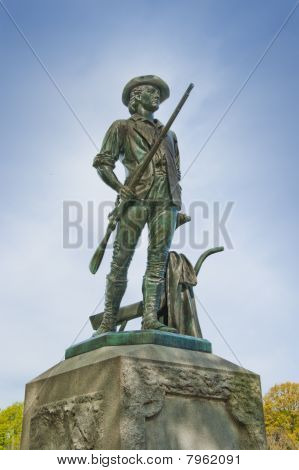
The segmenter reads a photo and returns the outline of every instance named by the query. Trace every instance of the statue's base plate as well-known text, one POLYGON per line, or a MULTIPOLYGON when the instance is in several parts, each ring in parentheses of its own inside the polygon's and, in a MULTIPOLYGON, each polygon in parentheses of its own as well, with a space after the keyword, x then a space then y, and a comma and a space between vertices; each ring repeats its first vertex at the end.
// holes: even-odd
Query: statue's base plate
POLYGON ((65 359, 73 357, 93 350, 107 346, 139 345, 144 344, 152 344, 203 352, 212 353, 212 345, 208 340, 200 338, 189 336, 154 330, 137 330, 139 331, 111 332, 92 337, 84 341, 71 346, 65 351, 65 359))

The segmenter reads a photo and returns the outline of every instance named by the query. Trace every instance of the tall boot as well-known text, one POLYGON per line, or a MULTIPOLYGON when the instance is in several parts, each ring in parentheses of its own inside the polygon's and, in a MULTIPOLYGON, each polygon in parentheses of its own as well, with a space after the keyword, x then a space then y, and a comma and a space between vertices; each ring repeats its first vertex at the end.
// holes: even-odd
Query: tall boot
POLYGON ((116 332, 116 322, 117 316, 122 298, 125 292, 127 285, 127 280, 116 280, 113 276, 109 275, 106 278, 105 303, 104 315, 102 322, 100 326, 96 331, 96 335, 112 331, 112 332, 116 332))
POLYGON ((157 318, 157 314, 160 304, 161 295, 164 284, 164 282, 157 280, 152 280, 145 276, 143 280, 143 284, 142 288, 143 292, 143 308, 142 329, 152 329, 174 333, 178 333, 175 329, 167 326, 160 322, 157 318))

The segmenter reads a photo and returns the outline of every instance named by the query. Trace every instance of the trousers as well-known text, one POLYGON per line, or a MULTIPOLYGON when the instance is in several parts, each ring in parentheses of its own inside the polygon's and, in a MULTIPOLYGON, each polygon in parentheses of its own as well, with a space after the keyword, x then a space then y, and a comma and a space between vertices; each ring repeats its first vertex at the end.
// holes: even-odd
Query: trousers
POLYGON ((129 266, 142 231, 146 223, 148 224, 148 241, 147 264, 145 276, 155 280, 160 280, 164 279, 165 272, 169 249, 171 244, 176 225, 177 209, 173 206, 158 202, 138 202, 129 203, 117 227, 117 231, 113 247, 113 253, 109 277, 113 277, 116 281, 127 281, 127 274, 129 266))
POLYGON ((143 280, 144 318, 148 318, 148 324, 152 322, 157 312, 164 283, 167 260, 170 247, 175 229, 178 209, 169 203, 145 200, 128 202, 121 219, 118 224, 114 245, 110 272, 107 276, 107 280, 105 296, 105 307, 103 328, 110 329, 115 329, 115 321, 118 310, 127 285, 127 272, 143 228, 147 223, 149 233, 146 271, 143 280))

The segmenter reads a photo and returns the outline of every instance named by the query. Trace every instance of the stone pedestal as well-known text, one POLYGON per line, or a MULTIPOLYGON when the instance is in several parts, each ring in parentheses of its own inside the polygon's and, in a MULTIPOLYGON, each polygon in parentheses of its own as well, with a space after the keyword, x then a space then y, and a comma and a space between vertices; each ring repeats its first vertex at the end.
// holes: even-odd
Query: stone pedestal
POLYGON ((107 346, 68 358, 27 384, 21 449, 230 449, 265 449, 266 445, 259 376, 210 353, 153 344, 107 346))

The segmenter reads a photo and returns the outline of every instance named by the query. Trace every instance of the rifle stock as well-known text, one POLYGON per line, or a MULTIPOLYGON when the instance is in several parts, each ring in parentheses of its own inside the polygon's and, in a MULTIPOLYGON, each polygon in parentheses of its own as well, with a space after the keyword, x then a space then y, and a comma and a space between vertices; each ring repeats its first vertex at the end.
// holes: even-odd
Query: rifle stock
POLYGON ((95 275, 100 265, 104 255, 106 248, 108 242, 111 234, 114 230, 114 227, 110 226, 109 222, 105 235, 103 239, 99 245, 92 258, 89 265, 90 272, 95 275))

